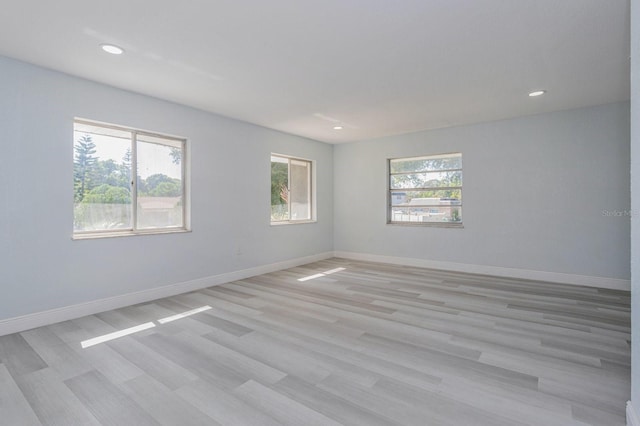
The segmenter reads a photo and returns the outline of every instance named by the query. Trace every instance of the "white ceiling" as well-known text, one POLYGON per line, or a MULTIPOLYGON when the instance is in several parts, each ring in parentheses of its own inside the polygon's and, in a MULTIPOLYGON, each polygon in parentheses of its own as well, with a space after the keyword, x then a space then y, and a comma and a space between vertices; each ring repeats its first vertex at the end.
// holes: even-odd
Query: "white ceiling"
POLYGON ((81 0, 4 0, 0 17, 0 54, 78 76, 287 132, 331 143, 351 141, 625 100, 629 98, 629 0, 206 0, 112 0, 100 2, 81 0), (113 43, 127 49, 121 57, 105 54, 99 48, 100 43, 113 43), (549 90, 545 96, 530 99, 526 93, 537 88, 549 90), (332 130, 335 124, 344 125, 344 131, 332 130))

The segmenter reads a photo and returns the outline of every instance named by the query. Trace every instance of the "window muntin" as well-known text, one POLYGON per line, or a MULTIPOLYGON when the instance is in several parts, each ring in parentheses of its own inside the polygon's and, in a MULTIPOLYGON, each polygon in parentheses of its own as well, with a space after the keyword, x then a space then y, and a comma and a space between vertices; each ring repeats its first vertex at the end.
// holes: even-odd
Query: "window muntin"
POLYGON ((185 140, 121 127, 104 125, 76 119, 74 126, 74 237, 83 237, 164 232, 180 230, 186 230, 185 140))
POLYGON ((462 225, 462 153, 457 153, 394 159, 389 159, 388 223, 397 224, 417 224, 462 225))
POLYGON ((271 223, 284 223, 307 222, 313 220, 312 211, 312 162, 307 160, 271 154, 271 223))

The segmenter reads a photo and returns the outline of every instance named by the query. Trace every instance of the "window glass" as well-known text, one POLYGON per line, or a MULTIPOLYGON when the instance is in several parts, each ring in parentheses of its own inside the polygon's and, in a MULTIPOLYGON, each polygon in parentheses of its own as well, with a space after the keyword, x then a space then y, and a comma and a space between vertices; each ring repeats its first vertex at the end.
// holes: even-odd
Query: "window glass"
POLYGON ((438 224, 457 225, 462 224, 462 155, 458 153, 395 159, 389 160, 388 223, 427 224, 438 224))
POLYGON ((138 176, 137 199, 137 228, 142 229, 176 227, 182 226, 183 218, 182 147, 169 144, 163 144, 158 141, 150 141, 141 135, 137 141, 137 168, 138 176))
POLYGON ((130 229, 132 225, 131 190, 131 160, 130 139, 123 137, 123 133, 113 131, 102 133, 97 132, 94 126, 77 125, 74 132, 74 231, 92 231, 130 229))
POLYGON ((185 140, 157 135, 129 129, 77 120, 74 124, 74 236, 111 233, 118 234, 134 233, 138 231, 161 230, 169 228, 185 229, 185 166, 184 162, 185 140))
POLYGON ((311 216, 310 189, 310 163, 306 161, 290 160, 290 202, 291 220, 309 220, 311 216))
POLYGON ((313 216, 312 209, 312 162, 305 160, 276 155, 271 155, 271 223, 290 223, 302 221, 311 221, 313 216))

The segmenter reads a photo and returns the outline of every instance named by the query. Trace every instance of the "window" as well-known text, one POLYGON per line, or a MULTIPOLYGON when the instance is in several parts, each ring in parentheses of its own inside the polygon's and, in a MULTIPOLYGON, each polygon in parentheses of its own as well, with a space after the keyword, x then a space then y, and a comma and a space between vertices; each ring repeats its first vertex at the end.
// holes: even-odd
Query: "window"
POLYGON ((74 238, 164 232, 186 230, 185 151, 185 140, 121 127, 104 125, 76 119, 74 123, 74 238))
POLYGON ((272 154, 271 159, 271 224, 285 223, 308 222, 313 220, 312 211, 312 161, 272 154))
POLYGON ((397 224, 434 224, 458 226, 462 224, 462 153, 457 153, 450 154, 394 159, 389 160, 388 223, 397 224))

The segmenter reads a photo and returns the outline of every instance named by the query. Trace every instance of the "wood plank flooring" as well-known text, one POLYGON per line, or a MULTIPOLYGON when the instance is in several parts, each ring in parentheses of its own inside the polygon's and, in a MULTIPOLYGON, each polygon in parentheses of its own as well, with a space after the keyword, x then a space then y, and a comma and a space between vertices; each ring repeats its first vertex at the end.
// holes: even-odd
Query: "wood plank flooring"
POLYGON ((339 259, 332 259, 194 292, 0 337, 0 424, 7 425, 431 425, 624 425, 625 403, 630 397, 630 296, 628 292, 439 271, 339 259), (83 349, 82 341, 151 322, 154 327, 83 349), (202 307, 210 309, 170 321, 158 321, 202 307))

